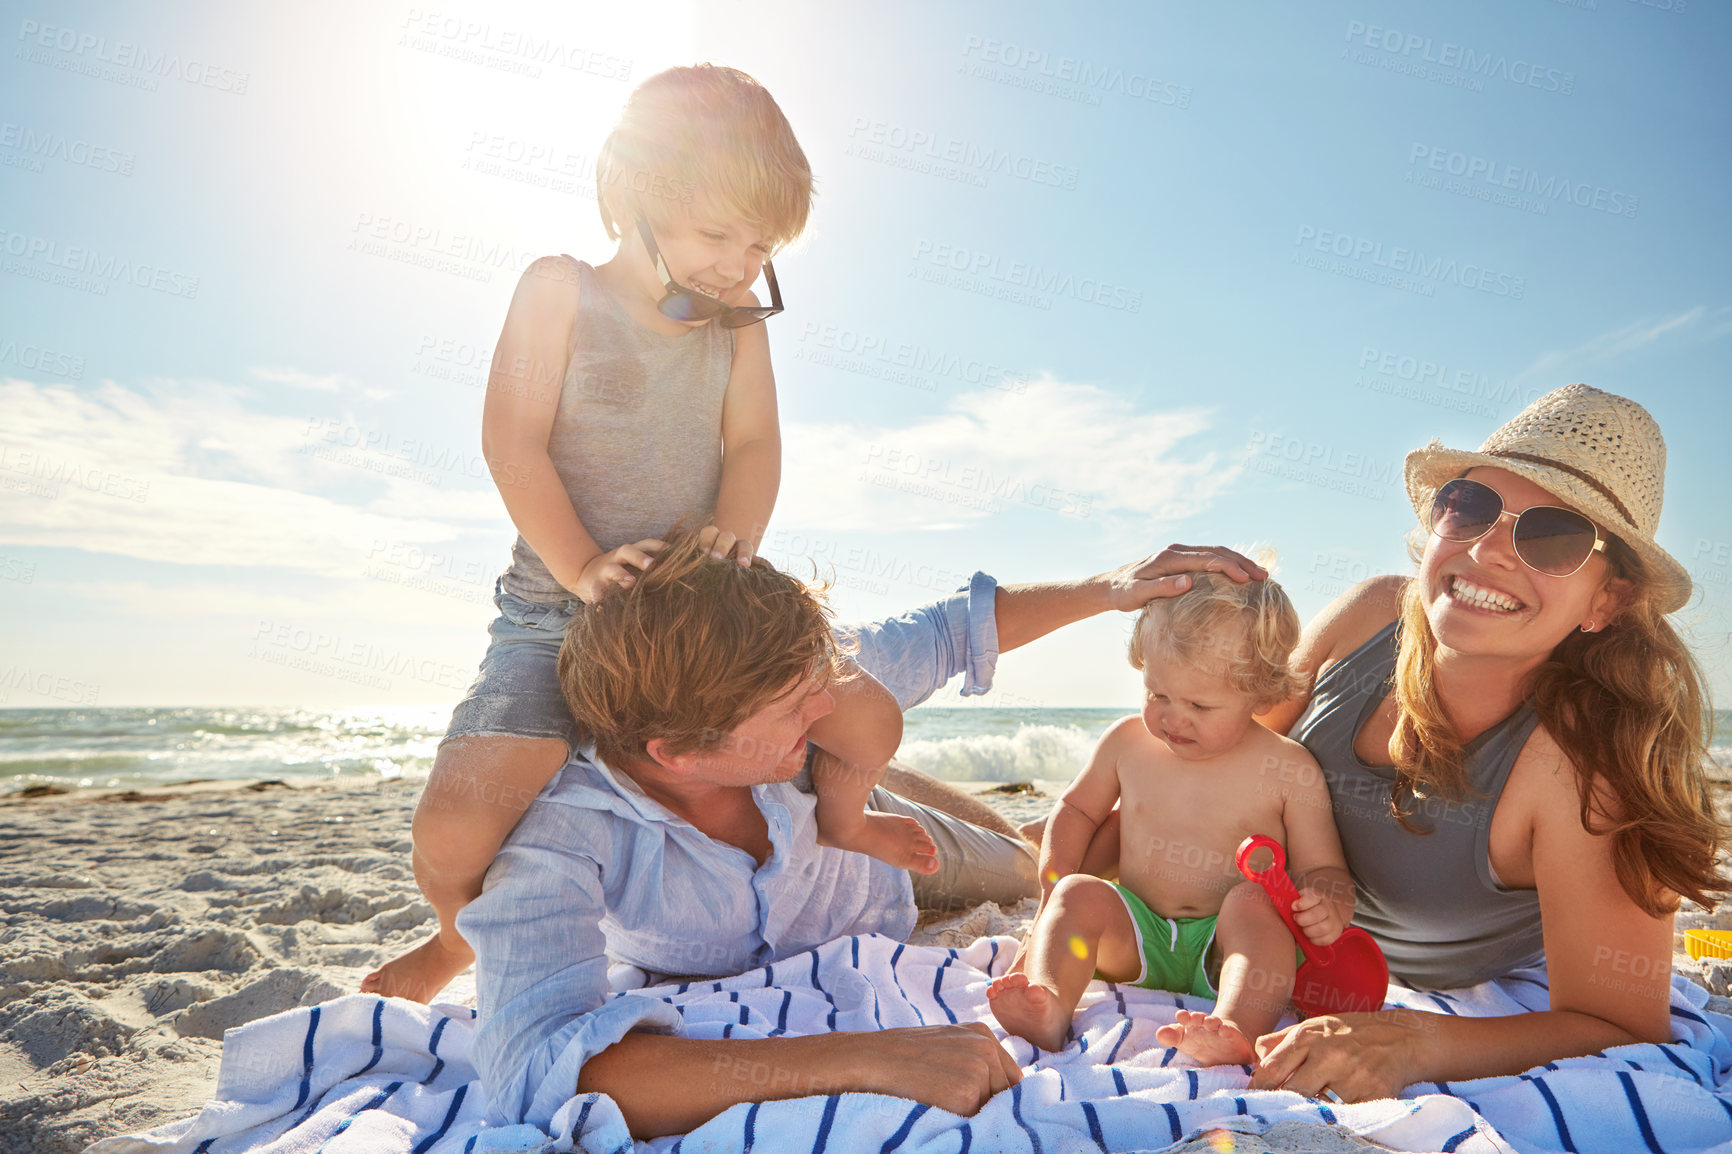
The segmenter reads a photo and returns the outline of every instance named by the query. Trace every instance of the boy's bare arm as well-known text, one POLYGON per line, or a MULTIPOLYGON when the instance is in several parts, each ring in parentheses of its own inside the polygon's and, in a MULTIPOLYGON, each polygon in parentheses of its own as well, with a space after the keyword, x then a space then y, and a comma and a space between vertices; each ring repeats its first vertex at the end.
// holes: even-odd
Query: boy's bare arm
POLYGON ((1126 725, 1142 725, 1139 718, 1127 718, 1108 730, 1097 744, 1087 764, 1064 792, 1049 819, 1041 847, 1040 878, 1044 898, 1061 878, 1078 871, 1092 838, 1119 798, 1118 758, 1124 744, 1126 725))
MULTIPOLYGON (((714 524, 719 534, 715 545, 724 555, 733 538, 746 544, 741 558, 756 552, 774 508, 780 480, 781 446, 775 389, 765 325, 757 324, 736 330, 735 351, 722 413, 723 460, 714 524)), ((745 304, 756 305, 756 298, 748 292, 745 304)))
POLYGON ((1301 745, 1281 738, 1278 763, 1282 771, 1269 776, 1284 789, 1282 819, 1286 834, 1288 871, 1300 893, 1294 918, 1310 939, 1321 945, 1331 944, 1349 924, 1356 904, 1353 879, 1348 871, 1333 817, 1330 796, 1319 765, 1301 745))
POLYGON ((570 265, 559 258, 547 257, 535 261, 520 278, 494 353, 483 410, 482 441, 485 459, 513 523, 559 583, 585 600, 594 600, 604 583, 630 574, 622 565, 642 566, 649 556, 638 544, 622 546, 605 557, 577 515, 547 452, 568 361, 569 340, 579 304, 579 285, 570 265))
POLYGON ((845 661, 844 677, 831 684, 830 691, 836 703, 834 710, 813 724, 809 735, 812 742, 843 761, 866 770, 881 769, 894 755, 902 740, 904 720, 894 696, 873 676, 849 659, 845 661))

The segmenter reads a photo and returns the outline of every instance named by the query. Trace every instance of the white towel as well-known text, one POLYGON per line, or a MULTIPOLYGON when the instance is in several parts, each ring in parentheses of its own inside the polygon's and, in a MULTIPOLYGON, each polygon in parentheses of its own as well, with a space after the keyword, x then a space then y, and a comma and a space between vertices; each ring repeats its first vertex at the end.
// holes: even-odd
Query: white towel
MULTIPOLYGON (((1673 979, 1674 1044, 1623 1046, 1594 1057, 1563 1060, 1518 1076, 1413 1086, 1399 1099, 1333 1106, 1281 1091, 1249 1091, 1246 1067, 1197 1068, 1153 1038, 1178 1008, 1207 1009, 1209 1002, 1188 996, 1095 983, 1084 997, 1071 1046, 1056 1055, 1010 1039, 1026 1077, 969 1119, 877 1094, 847 1094, 732 1107, 683 1138, 637 1144, 640 1151, 968 1152, 1160 1150, 1215 1129, 1257 1134, 1282 1121, 1329 1122, 1398 1151, 1500 1151, 1732 1151, 1732 1019, 1703 1011, 1707 994, 1680 977, 1673 979)), ((231 1154, 235 1151, 481 1154, 579 1149, 598 1154, 633 1148, 621 1115, 604 1095, 574 1095, 554 1117, 553 1135, 489 1117, 467 1052, 475 1024, 470 1009, 354 995, 254 1022, 227 1032, 216 1098, 194 1117, 139 1135, 98 1141, 85 1154, 231 1154)), ((981 1020, 990 1021, 985 985, 1006 970, 1017 945, 1012 938, 983 938, 964 950, 907 946, 877 935, 845 938, 736 978, 647 988, 618 996, 658 998, 679 1008, 688 1036, 750 1038, 981 1020)), ((1544 971, 1527 971, 1453 995, 1392 990, 1390 1004, 1468 1016, 1500 1015, 1547 1007, 1544 971)))

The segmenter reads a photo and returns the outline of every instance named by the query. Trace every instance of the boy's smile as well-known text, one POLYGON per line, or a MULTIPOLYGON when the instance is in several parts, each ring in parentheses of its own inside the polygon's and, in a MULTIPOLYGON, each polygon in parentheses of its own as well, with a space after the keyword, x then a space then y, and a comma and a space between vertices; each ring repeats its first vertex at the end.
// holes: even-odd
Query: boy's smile
MULTIPOLYGON (((729 212, 691 212, 652 226, 655 242, 674 284, 734 307, 754 302, 750 290, 773 251, 766 237, 742 218, 729 212)), ((655 308, 668 291, 643 244, 635 237, 635 228, 622 232, 621 256, 634 315, 645 309, 655 320, 647 326, 666 332, 694 330, 711 320, 679 321, 663 317, 655 308)))

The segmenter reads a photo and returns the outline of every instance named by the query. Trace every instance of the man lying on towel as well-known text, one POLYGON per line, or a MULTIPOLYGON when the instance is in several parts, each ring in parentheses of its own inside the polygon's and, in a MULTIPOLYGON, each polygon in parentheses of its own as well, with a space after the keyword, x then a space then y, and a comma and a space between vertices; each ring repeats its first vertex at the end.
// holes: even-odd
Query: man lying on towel
POLYGON ((735 1104, 855 1090, 905 1097, 966 1116, 1021 1077, 1017 1065, 982 1023, 759 1039, 682 1038, 680 1014, 659 999, 614 996, 608 974, 634 967, 653 975, 726 976, 774 962, 840 936, 876 932, 903 939, 915 925, 916 907, 1037 895, 1032 847, 877 788, 871 808, 918 819, 937 847, 938 870, 922 875, 818 843, 813 796, 795 786, 808 760, 807 732, 832 706, 832 678, 874 676, 906 710, 962 672, 964 695, 987 691, 998 653, 1110 608, 1128 612, 1187 585, 1186 571, 1213 568, 1241 580, 1251 575, 1232 561, 1179 548, 1077 583, 1001 587, 982 573, 952 597, 885 621, 835 633, 817 593, 756 557, 749 567, 713 559, 688 535, 675 535, 631 589, 615 588, 573 619, 559 660, 562 688, 587 740, 532 803, 487 874, 484 891, 458 916, 458 929, 475 950, 479 1024, 474 1056, 494 1111, 547 1129, 553 1112, 574 1093, 605 1092, 640 1139, 685 1132, 735 1104))

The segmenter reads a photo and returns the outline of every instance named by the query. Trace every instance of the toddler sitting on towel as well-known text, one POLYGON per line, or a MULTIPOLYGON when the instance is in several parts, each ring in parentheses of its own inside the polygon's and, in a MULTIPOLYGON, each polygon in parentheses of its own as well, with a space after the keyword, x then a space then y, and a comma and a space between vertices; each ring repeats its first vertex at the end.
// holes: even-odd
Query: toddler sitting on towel
POLYGON ((1326 946, 1338 938, 1353 914, 1354 898, 1320 768, 1302 746, 1255 723, 1254 715, 1293 695, 1295 677, 1287 664, 1300 632, 1298 614, 1274 581, 1237 582, 1198 572, 1185 594, 1150 602, 1137 621, 1128 657, 1143 672, 1147 701, 1140 716, 1123 719, 1108 730, 1047 821, 1042 849, 1043 902, 1013 970, 988 988, 992 1012, 1002 1026, 1047 1051, 1064 1048, 1075 1007, 1092 977, 1219 999, 1213 1014, 1184 1011, 1156 1036, 1206 1065, 1253 1063, 1255 1039, 1275 1028, 1289 1001, 1296 969, 1295 941, 1262 889, 1237 874, 1235 850, 1249 834, 1266 834, 1283 844, 1299 895, 1292 912, 1311 942, 1326 946), (1121 819, 1116 884, 1080 871, 1093 838, 1117 802, 1121 819))

